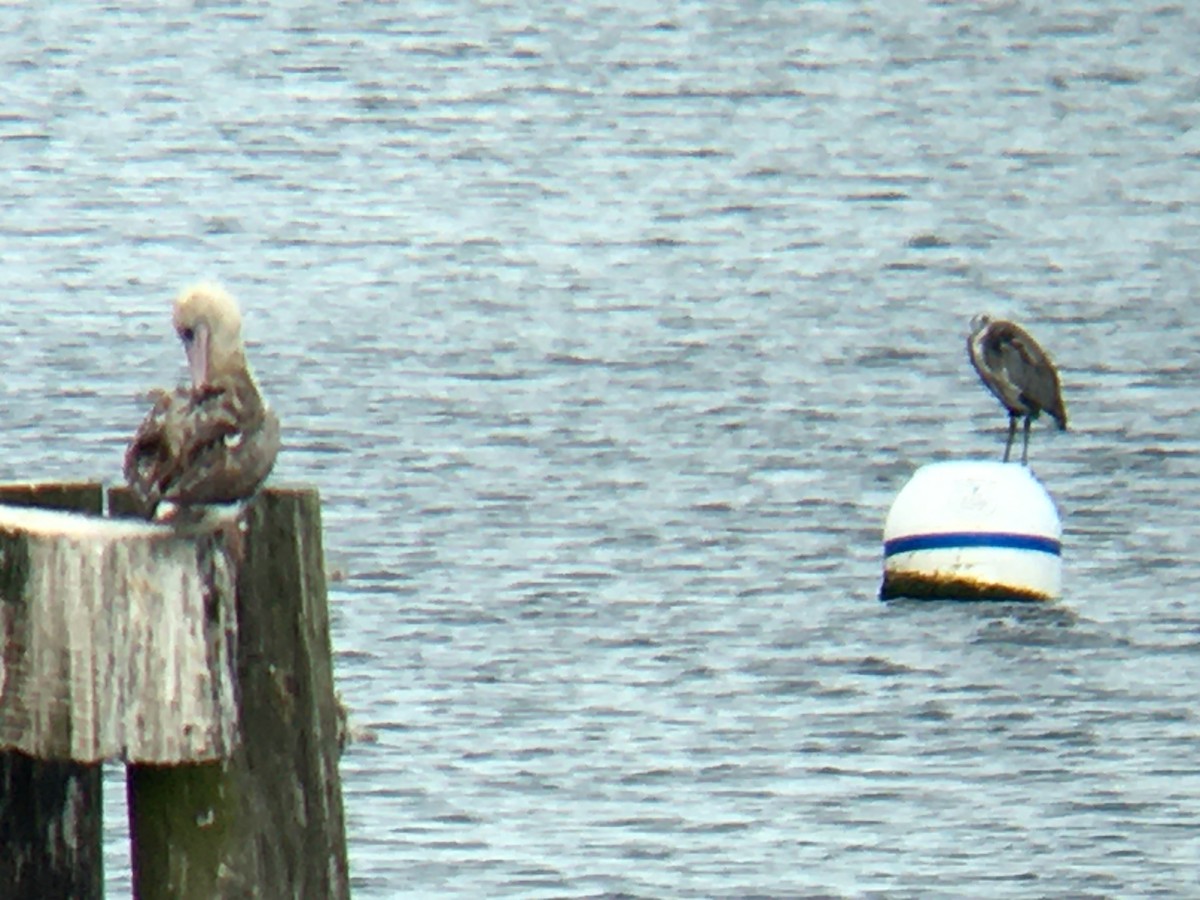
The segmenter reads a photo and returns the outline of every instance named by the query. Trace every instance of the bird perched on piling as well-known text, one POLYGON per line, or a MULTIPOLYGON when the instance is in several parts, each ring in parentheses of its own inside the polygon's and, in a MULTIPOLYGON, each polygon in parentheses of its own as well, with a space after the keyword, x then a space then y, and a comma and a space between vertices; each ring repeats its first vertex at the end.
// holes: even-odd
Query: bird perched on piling
POLYGON ((970 360, 984 384, 1000 401, 1009 412, 1009 430, 1003 460, 1008 462, 1015 436, 1018 417, 1024 417, 1022 464, 1026 464, 1032 420, 1044 411, 1056 421, 1061 431, 1067 429, 1067 414, 1062 396, 1058 374, 1049 356, 1027 332, 1011 322, 991 319, 986 315, 977 315, 971 321, 967 347, 970 360))
POLYGON ((174 300, 173 323, 186 352, 191 383, 171 391, 155 391, 155 402, 131 440, 124 458, 124 474, 141 513, 152 519, 164 500, 179 508, 198 505, 239 502, 252 496, 271 472, 280 444, 280 421, 262 397, 248 366, 241 334, 241 313, 234 299, 219 286, 205 282, 186 289, 174 300))

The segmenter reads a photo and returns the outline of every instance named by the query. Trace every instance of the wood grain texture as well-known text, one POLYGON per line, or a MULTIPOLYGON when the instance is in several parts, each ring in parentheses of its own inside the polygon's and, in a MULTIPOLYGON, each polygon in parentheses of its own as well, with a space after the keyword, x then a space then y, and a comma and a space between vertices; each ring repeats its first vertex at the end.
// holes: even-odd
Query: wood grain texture
MULTIPOLYGON (((75 900, 100 900, 103 896, 102 839, 102 785, 100 764, 37 759, 13 750, 0 752, 0 870, 0 882, 5 897, 11 900, 38 900, 49 897, 69 897, 75 900)), ((100 484, 0 484, 0 504, 41 507, 100 514, 103 503, 103 490, 100 484)))
POLYGON ((40 758, 92 762, 113 757, 161 763, 217 759, 229 755, 236 740, 234 656, 236 574, 229 547, 232 524, 228 519, 212 520, 184 533, 165 526, 0 505, 0 627, 4 643, 0 657, 0 749, 15 749, 40 758))

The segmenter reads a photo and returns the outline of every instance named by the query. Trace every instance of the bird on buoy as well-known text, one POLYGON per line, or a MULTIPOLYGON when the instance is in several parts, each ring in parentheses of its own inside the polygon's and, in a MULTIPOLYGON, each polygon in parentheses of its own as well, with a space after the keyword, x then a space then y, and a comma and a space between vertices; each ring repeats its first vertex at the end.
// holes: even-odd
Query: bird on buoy
POLYGON ((261 395, 247 363, 241 333, 241 314, 234 299, 216 284, 200 284, 184 290, 174 302, 173 321, 188 358, 191 383, 172 391, 154 391, 155 402, 126 449, 123 471, 142 514, 153 519, 161 502, 166 501, 178 508, 198 505, 234 503, 251 497, 270 473, 280 446, 280 422, 261 395))
POLYGON ((985 386, 1000 400, 1009 413, 1009 429, 1003 460, 1008 462, 1016 432, 1018 417, 1025 417, 1021 464, 1027 464, 1031 422, 1044 411, 1056 421, 1060 430, 1067 429, 1067 416, 1057 371, 1049 356, 1027 332, 1011 322, 992 319, 986 315, 977 315, 971 321, 967 347, 970 360, 985 386))

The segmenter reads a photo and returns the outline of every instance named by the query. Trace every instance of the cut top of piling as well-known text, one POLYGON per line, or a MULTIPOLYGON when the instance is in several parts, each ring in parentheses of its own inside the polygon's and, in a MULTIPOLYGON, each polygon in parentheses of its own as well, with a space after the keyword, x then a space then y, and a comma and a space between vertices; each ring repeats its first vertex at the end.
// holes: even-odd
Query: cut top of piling
POLYGON ((15 749, 40 758, 91 762, 118 756, 132 762, 167 764, 227 757, 236 740, 235 671, 236 607, 235 512, 212 517, 186 530, 134 520, 115 520, 73 513, 0 505, 0 749, 15 749))

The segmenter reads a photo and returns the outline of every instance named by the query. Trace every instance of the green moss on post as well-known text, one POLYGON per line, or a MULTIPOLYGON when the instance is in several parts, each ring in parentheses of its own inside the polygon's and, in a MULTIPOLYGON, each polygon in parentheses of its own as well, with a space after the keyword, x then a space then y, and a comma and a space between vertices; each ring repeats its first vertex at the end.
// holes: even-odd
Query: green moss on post
POLYGON ((132 765, 128 767, 127 790, 133 846, 141 849, 132 856, 137 898, 170 897, 180 900, 206 900, 239 896, 254 897, 256 892, 236 893, 229 882, 221 879, 221 863, 229 845, 235 806, 230 802, 224 762, 170 766, 132 765), (162 842, 169 842, 170 852, 158 853, 146 851, 162 842))
POLYGON ((290 890, 280 890, 279 897, 349 897, 349 884, 342 797, 338 764, 341 748, 339 707, 334 687, 319 494, 314 490, 274 490, 263 492, 248 511, 246 555, 238 583, 238 680, 242 693, 242 745, 233 759, 238 772, 247 777, 240 787, 253 798, 262 821, 279 830, 273 846, 258 854, 255 863, 262 883, 290 884, 290 890))

